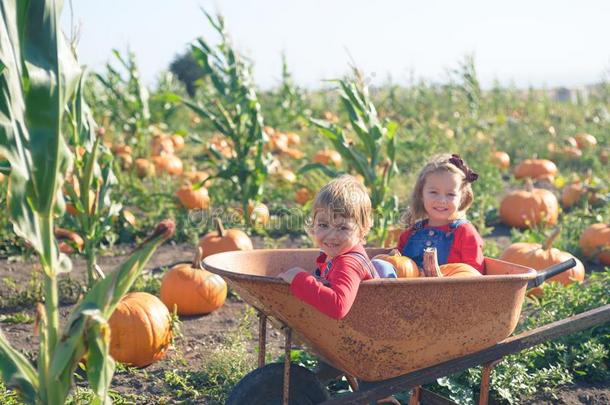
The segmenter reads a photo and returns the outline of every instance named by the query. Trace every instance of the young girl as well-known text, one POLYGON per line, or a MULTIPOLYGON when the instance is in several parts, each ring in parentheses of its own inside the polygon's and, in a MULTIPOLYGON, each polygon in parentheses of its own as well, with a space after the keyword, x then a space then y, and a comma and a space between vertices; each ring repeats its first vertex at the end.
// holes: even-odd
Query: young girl
POLYGON ((472 224, 465 219, 465 214, 474 199, 471 185, 479 176, 472 171, 458 155, 441 154, 433 157, 424 167, 419 174, 411 198, 411 206, 407 221, 407 229, 400 235, 397 248, 403 255, 412 258, 422 269, 424 248, 435 247, 437 251, 439 264, 454 263, 467 263, 483 274, 483 240, 472 224))
POLYGON ((355 299, 361 281, 377 277, 376 272, 363 247, 365 237, 371 226, 371 201, 364 186, 351 176, 344 175, 331 181, 318 192, 313 203, 311 222, 308 231, 321 252, 316 261, 317 271, 313 274, 299 267, 292 268, 278 275, 282 279, 291 284, 290 289, 293 295, 330 317, 336 319, 341 319, 347 315, 355 299))

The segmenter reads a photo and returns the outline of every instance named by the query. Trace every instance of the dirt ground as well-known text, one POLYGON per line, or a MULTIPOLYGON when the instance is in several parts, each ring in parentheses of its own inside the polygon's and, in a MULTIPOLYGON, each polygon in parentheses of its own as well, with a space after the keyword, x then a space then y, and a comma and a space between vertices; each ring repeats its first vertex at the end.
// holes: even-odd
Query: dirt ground
MULTIPOLYGON (((208 315, 183 318, 181 327, 183 336, 175 341, 175 345, 166 358, 138 372, 116 372, 111 388, 125 395, 138 395, 137 403, 158 403, 156 399, 162 400, 166 403, 178 403, 168 397, 168 388, 159 383, 168 370, 182 370, 186 369, 196 372, 208 355, 211 349, 225 338, 227 334, 238 329, 248 306, 237 297, 231 296, 222 308, 208 315)), ((522 403, 533 405, 552 404, 574 405, 579 404, 610 404, 610 387, 608 383, 593 385, 576 385, 563 388, 553 395, 542 393, 522 403)), ((0 327, 11 343, 30 358, 35 358, 38 342, 33 333, 33 324, 13 324, 1 323, 0 327)), ((166 244, 159 248, 146 267, 145 271, 182 260, 191 260, 193 253, 193 247, 185 244, 176 245, 166 244)), ((0 260, 0 280, 9 279, 20 285, 27 283, 36 264, 31 261, 16 261, 4 258, 0 260)), ((101 256, 99 263, 106 273, 122 262, 131 247, 121 246, 114 249, 113 255, 101 256)), ((270 324, 268 334, 268 349, 273 359, 283 352, 283 334, 270 324)), ((256 356, 258 326, 255 318, 249 325, 248 351, 256 356)), ((490 237, 503 248, 510 242, 508 229, 498 228, 490 237)), ((73 257, 74 269, 69 277, 84 279, 85 263, 81 258, 73 257)), ((303 247, 303 240, 298 238, 282 241, 281 247, 303 247)), ((13 313, 18 310, 33 314, 31 309, 0 308, 0 315, 13 313)), ((62 305, 60 313, 63 320, 67 317, 73 305, 62 305)), ((4 283, 0 283, 0 297, 7 293, 4 283)), ((255 238, 254 243, 257 248, 263 247, 263 241, 255 238)), ((198 401, 192 402, 185 401, 180 403, 204 403, 198 401)))

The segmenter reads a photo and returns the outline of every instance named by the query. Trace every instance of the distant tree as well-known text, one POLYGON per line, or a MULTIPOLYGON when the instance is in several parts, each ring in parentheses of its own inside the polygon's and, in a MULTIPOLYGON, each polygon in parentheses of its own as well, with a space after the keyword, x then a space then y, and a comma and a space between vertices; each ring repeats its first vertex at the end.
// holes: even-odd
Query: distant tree
POLYGON ((177 77, 179 81, 183 83, 189 96, 194 97, 196 89, 196 81, 203 77, 201 68, 193 57, 190 51, 187 51, 183 54, 177 55, 170 65, 170 71, 177 77))

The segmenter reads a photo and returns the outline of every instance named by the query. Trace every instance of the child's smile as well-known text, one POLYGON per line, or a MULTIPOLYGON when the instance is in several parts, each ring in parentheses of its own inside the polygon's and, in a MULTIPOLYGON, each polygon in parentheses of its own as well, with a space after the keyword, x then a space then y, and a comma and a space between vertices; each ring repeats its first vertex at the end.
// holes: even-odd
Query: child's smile
POLYGON ((424 207, 429 218, 429 225, 434 226, 441 226, 446 225, 453 221, 456 217, 460 203, 461 197, 461 179, 453 173, 447 172, 433 172, 426 176, 423 192, 423 199, 424 207))
POLYGON ((363 237, 362 233, 356 223, 353 219, 347 219, 338 215, 332 216, 325 212, 320 212, 315 215, 312 237, 317 246, 326 253, 329 259, 351 250, 357 244, 362 242, 363 237))

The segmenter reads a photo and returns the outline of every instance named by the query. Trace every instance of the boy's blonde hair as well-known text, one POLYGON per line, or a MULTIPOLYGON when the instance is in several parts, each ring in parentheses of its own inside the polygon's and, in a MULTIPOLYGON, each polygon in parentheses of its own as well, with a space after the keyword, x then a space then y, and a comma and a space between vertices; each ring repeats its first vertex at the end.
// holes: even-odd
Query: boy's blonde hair
POLYGON ((365 236, 370 229, 372 224, 371 217, 371 201, 366 188, 357 179, 350 175, 343 175, 332 180, 320 189, 315 198, 312 206, 310 222, 307 226, 309 232, 311 230, 317 214, 321 211, 330 211, 332 217, 338 216, 354 220, 365 236))
MULTIPOLYGON (((467 177, 467 173, 461 168, 450 161, 454 155, 448 154, 440 154, 432 157, 419 173, 411 197, 411 203, 410 208, 405 218, 406 226, 411 226, 420 220, 427 218, 428 214, 425 210, 423 200, 423 190, 427 176, 432 173, 444 172, 448 172, 458 176, 461 180, 461 200, 458 209, 458 215, 463 216, 467 210, 472 204, 474 197, 471 185, 472 180, 467 177)), ((465 164, 464 165, 467 171, 469 170, 465 164)))

